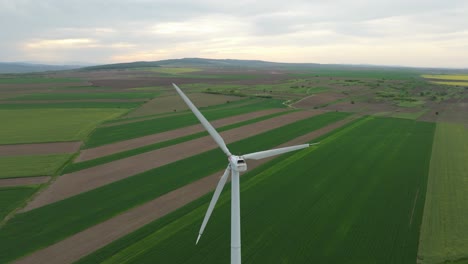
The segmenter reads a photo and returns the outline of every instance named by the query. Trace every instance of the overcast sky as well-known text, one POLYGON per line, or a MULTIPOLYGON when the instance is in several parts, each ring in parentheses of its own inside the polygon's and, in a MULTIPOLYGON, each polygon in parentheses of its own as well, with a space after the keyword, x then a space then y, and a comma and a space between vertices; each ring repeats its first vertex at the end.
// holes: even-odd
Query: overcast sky
POLYGON ((468 0, 346 0, 310 1, 282 0, 255 1, 241 0, 230 1, 212 0, 45 0, 0 0, 0 61, 29 61, 58 64, 75 62, 108 63, 190 57, 248 59, 256 59, 270 61, 393 65, 435 67, 468 67, 468 0))

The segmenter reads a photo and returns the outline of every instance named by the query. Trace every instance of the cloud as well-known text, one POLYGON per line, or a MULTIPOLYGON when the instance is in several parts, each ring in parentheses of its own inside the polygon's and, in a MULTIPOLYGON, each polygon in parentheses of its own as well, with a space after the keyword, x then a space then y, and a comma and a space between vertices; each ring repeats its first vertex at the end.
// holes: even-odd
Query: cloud
POLYGON ((446 66, 467 64, 468 52, 466 30, 468 26, 468 2, 463 0, 412 0, 356 0, 352 1, 338 0, 320 1, 316 0, 262 1, 240 0, 236 1, 192 0, 174 0, 170 1, 156 0, 70 0, 66 1, 52 0, 35 1, 29 0, 0 0, 0 30, 2 37, 0 44, 0 57, 6 60, 39 60, 47 62, 61 62, 83 60, 98 63, 138 60, 154 60, 181 57, 196 57, 260 59, 276 61, 334 63, 362 63, 393 64, 417 66, 446 66))

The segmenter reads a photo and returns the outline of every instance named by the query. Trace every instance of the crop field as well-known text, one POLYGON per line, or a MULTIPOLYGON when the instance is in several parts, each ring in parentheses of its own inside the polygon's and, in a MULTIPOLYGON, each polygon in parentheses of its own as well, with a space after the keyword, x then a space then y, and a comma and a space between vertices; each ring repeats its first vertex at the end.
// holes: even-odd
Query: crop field
POLYGON ((48 83, 69 83, 82 81, 80 79, 72 78, 55 78, 33 77, 25 77, 20 75, 18 76, 5 78, 5 77, 0 78, 0 84, 27 84, 48 83))
POLYGON ((452 74, 445 74, 443 75, 422 75, 422 77, 427 79, 431 82, 437 84, 453 86, 457 86, 468 87, 468 75, 452 74))
MULTIPOLYGON (((107 127, 100 127, 90 136, 86 142, 86 147, 90 148, 124 140, 135 138, 170 130, 186 126, 197 124, 199 122, 194 115, 190 113, 187 113, 183 115, 164 117, 160 118, 107 127)), ((264 100, 256 104, 250 105, 244 107, 236 108, 219 109, 216 111, 205 112, 202 108, 201 110, 207 119, 214 120, 236 115, 272 108, 282 107, 280 102, 273 100, 264 100)))
MULTIPOLYGON (((225 164, 225 157, 221 155, 219 150, 215 149, 204 153, 157 168, 73 197, 34 210, 19 214, 5 225, 0 231, 0 262, 7 261, 52 243, 111 217, 128 209, 134 207, 187 184, 224 168, 225 164), (211 161, 213 166, 207 167, 205 161, 211 161), (32 231, 39 229, 44 230, 39 233, 32 231), (26 239, 30 242, 26 245, 22 242, 26 239), (189 166, 192 170, 186 170, 189 166)), ((246 152, 270 148, 321 127, 349 116, 345 113, 328 113, 303 120, 230 144, 229 147, 234 151, 241 149, 246 152)))
POLYGON ((28 177, 29 176, 38 176, 55 175, 59 168, 73 156, 70 154, 56 154, 54 155, 45 155, 23 156, 0 156, 0 178, 28 177))
POLYGON ((243 153, 271 148, 292 141, 321 140, 320 145, 274 159, 248 172, 241 179, 243 263, 382 263, 415 264, 468 263, 468 215, 467 176, 468 145, 466 117, 468 113, 468 73, 463 70, 411 69, 386 67, 325 65, 251 65, 259 62, 245 61, 247 66, 229 67, 230 61, 187 59, 186 65, 182 60, 169 60, 160 65, 148 62, 108 65, 80 70, 27 74, 0 75, 0 145, 4 145, 0 158, 0 180, 4 187, 0 187, 0 263, 8 263, 28 255, 28 263, 47 263, 50 246, 64 247, 52 253, 85 263, 229 263, 230 190, 227 186, 198 246, 194 242, 212 194, 197 198, 210 190, 210 183, 227 162, 219 149, 213 149, 206 132, 190 127, 199 123, 173 89, 171 83, 178 84, 217 128, 226 138, 232 153, 243 153), (71 245, 69 241, 91 241, 88 233, 103 234, 119 221, 127 223, 134 222, 91 245, 71 245), (66 142, 75 148, 68 150, 48 143, 66 142), (146 214, 144 209, 155 204, 155 214, 146 214), (173 213, 157 217, 159 210, 173 213), (178 150, 196 145, 184 154, 178 150), (184 193, 184 198, 173 198, 176 193, 184 193))
POLYGON ((430 79, 441 80, 460 81, 468 81, 468 75, 447 74, 446 74, 442 75, 422 75, 423 78, 430 79))
POLYGON ((125 110, 119 109, 35 109, 32 111, 29 109, 17 109, 13 110, 0 110, 0 121, 2 125, 0 132, 0 144, 34 143, 39 142, 69 141, 80 140, 84 139, 98 124, 108 119, 114 118, 126 112, 125 110))
POLYGON ((428 192, 425 205, 418 258, 418 263, 430 264, 447 262, 456 263, 468 260, 468 173, 468 129, 461 124, 438 123, 437 126, 433 144, 428 183, 428 192))
MULTIPOLYGON (((375 118, 344 129, 323 140, 321 146, 299 152, 279 161, 275 160, 249 173, 241 180, 243 259, 244 263, 294 263, 415 263, 418 244, 419 228, 421 221, 434 125, 410 120, 375 118), (342 165, 336 166, 337 160, 342 165)), ((119 240, 83 259, 80 263, 166 263, 229 263, 229 244, 230 194, 227 190, 222 196, 199 245, 195 246, 194 241, 209 201, 209 195, 119 240)))
MULTIPOLYGON (((131 150, 120 152, 106 156, 86 161, 68 164, 64 169, 63 173, 68 173, 81 170, 103 164, 120 159, 136 155, 150 151, 177 144, 188 141, 208 135, 208 132, 200 132, 189 135, 153 144, 147 145, 143 147, 135 148, 131 150)), ((233 124, 217 128, 217 131, 220 132, 232 129, 246 125, 255 123, 264 120, 288 113, 287 111, 272 114, 233 124)))
POLYGON ((37 190, 37 186, 23 186, 19 187, 6 187, 0 188, 0 223, 6 215, 23 203, 25 199, 26 199, 31 195, 37 190))
POLYGON ((158 93, 152 92, 154 93, 143 93, 139 92, 129 93, 128 92, 124 93, 118 93, 108 92, 104 93, 96 92, 92 92, 88 93, 40 93, 24 95, 16 97, 10 98, 7 100, 72 100, 95 99, 149 99, 158 96, 158 93))
POLYGON ((0 103, 0 110, 6 109, 10 110, 21 109, 29 109, 29 111, 35 111, 33 109, 62 109, 66 108, 85 109, 93 108, 91 109, 124 109, 129 110, 137 107, 143 104, 143 101, 139 102, 86 102, 82 101, 70 102, 56 102, 38 103, 34 103, 32 100, 31 103, 12 103, 4 102, 0 103))
MULTIPOLYGON (((178 112, 183 111, 188 109, 182 100, 178 96, 174 95, 174 96, 159 97, 155 98, 149 102, 129 113, 126 117, 134 117, 151 115, 165 113, 169 111, 174 111, 178 112)), ((196 106, 200 108, 215 105, 220 105, 229 103, 230 104, 236 101, 245 100, 245 98, 234 96, 211 94, 193 93, 189 96, 196 106)))

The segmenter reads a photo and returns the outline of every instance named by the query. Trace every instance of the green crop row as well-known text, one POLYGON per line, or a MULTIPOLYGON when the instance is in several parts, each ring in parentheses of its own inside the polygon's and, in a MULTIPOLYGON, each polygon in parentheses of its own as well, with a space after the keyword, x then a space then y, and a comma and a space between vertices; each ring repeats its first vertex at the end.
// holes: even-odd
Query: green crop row
MULTIPOLYGON (((175 129, 196 124, 199 122, 191 112, 183 115, 171 116, 148 120, 124 124, 114 126, 97 128, 90 136, 86 142, 86 147, 88 148, 95 147, 116 142, 140 137, 175 129)), ((278 100, 264 100, 259 103, 236 108, 223 108, 213 111, 205 112, 203 109, 202 112, 208 120, 214 120, 236 115, 238 115, 261 110, 278 107, 278 100)))
MULTIPOLYGON (((208 135, 206 131, 197 133, 181 137, 153 144, 125 151, 113 154, 95 159, 76 163, 71 163, 64 169, 63 174, 77 171, 107 163, 117 160, 140 154, 173 145, 188 141, 208 135)), ((256 118, 217 128, 217 131, 220 132, 232 129, 254 123, 289 113, 289 111, 285 111, 256 118)))
MULTIPOLYGON (((433 134, 435 124, 399 119, 374 118, 358 121, 359 125, 349 125, 331 140, 325 139, 317 148, 304 150, 290 155, 285 159, 276 159, 250 172, 241 178, 241 215, 243 263, 414 263, 416 258, 433 134)), ((211 195, 206 196, 114 242, 78 262, 81 263, 229 263, 230 237, 230 193, 228 188, 222 195, 199 244, 194 243, 211 195)))
MULTIPOLYGON (((7 262, 40 248, 44 247, 105 220, 129 209, 149 201, 180 187, 223 169, 226 165, 226 158, 219 149, 210 151, 154 169, 90 191, 34 210, 19 214, 9 221, 0 231, 0 262, 7 262), (206 166, 208 161, 211 166, 206 166)), ((266 149, 273 147, 309 132, 349 116, 349 114, 332 112, 302 120, 228 145, 234 153, 241 150, 245 153, 266 149)))
POLYGON ((29 197, 37 190, 37 186, 22 186, 18 187, 4 187, 0 188, 0 223, 4 217, 10 213, 13 210, 19 206, 29 197))
POLYGON ((13 178, 17 177, 40 176, 55 175, 58 170, 72 157, 72 154, 55 154, 51 155, 38 155, 16 156, 0 156, 0 178, 13 178))

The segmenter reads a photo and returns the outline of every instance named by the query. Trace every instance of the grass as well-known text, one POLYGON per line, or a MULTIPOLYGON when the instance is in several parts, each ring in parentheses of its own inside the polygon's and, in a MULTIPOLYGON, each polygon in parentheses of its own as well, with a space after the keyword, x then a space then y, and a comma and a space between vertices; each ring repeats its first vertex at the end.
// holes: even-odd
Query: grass
MULTIPOLYGON (((0 231, 0 262, 7 262, 33 251, 59 241, 66 237, 112 217, 131 208, 142 204, 173 190, 223 169, 226 165, 226 159, 218 148, 210 151, 151 170, 99 188, 34 210, 19 214, 9 221, 0 231), (207 160, 211 165, 207 166, 207 160)), ((234 153, 241 149, 245 152, 251 152, 270 148, 348 116, 350 114, 333 112, 313 117, 236 142, 228 145, 234 153)))
POLYGON ((0 105, 0 110, 5 109, 13 110, 14 109, 50 109, 79 108, 87 108, 102 109, 106 108, 123 109, 130 109, 135 108, 143 104, 145 102, 80 102, 52 103, 53 102, 45 103, 20 103, 22 104, 14 103, 6 103, 4 100, 0 105))
POLYGON ((46 83, 62 83, 73 82, 77 82, 81 81, 81 80, 73 78, 52 78, 40 77, 17 76, 13 77, 5 78, 0 78, 0 84, 25 84, 46 83))
MULTIPOLYGON (((121 152, 106 156, 91 160, 76 163, 72 163, 68 164, 62 172, 63 174, 77 171, 85 169, 117 160, 144 153, 150 151, 173 145, 177 144, 198 138, 209 135, 207 132, 200 132, 189 135, 145 146, 126 151, 121 152)), ((218 128, 217 127, 217 131, 220 132, 232 129, 254 123, 271 118, 289 113, 290 112, 285 111, 264 116, 229 125, 218 128)))
POLYGON ((36 109, 33 111, 30 109, 17 109, 13 110, 0 110, 0 122, 2 125, 0 132, 0 144, 8 144, 29 143, 46 142, 69 141, 83 140, 97 125, 105 120, 117 117, 125 112, 125 110, 117 109, 36 109))
MULTIPOLYGON (((415 263, 416 255, 434 127, 431 123, 416 122, 409 120, 376 118, 338 131, 339 136, 332 135, 332 140, 323 141, 318 148, 304 150, 290 155, 285 159, 277 159, 250 172, 241 179, 243 263, 415 263)), ((82 263, 229 263, 230 225, 230 192, 225 190, 220 199, 217 207, 199 244, 195 246, 194 242, 210 198, 208 195, 114 242, 78 262, 82 263)))
POLYGON ((146 93, 136 92, 132 93, 128 92, 92 92, 88 93, 39 93, 23 95, 7 99, 10 100, 73 100, 96 99, 145 99, 149 99, 158 96, 158 93, 146 93))
POLYGON ((437 263, 450 263, 463 259, 468 260, 468 173, 468 131, 463 125, 459 124, 438 123, 433 145, 426 199, 423 222, 421 230, 421 242, 418 257, 418 263, 428 264, 437 263))
POLYGON ((39 176, 43 176, 54 175, 72 156, 72 154, 54 154, 52 155, 45 155, 23 156, 6 156, 0 157, 0 178, 13 178, 18 177, 39 176))
MULTIPOLYGON (((196 124, 199 122, 192 113, 187 112, 186 114, 181 115, 164 117, 148 120, 124 124, 114 126, 97 128, 85 143, 87 148, 95 147, 120 141, 131 139, 175 129, 196 124)), ((258 103, 237 108, 220 108, 216 111, 207 111, 202 108, 202 112, 208 120, 214 120, 236 115, 272 108, 276 108, 283 107, 278 100, 265 100, 258 103)))
POLYGON ((37 190, 37 186, 31 186, 9 187, 4 187, 0 188, 0 222, 12 211, 16 208, 24 203, 26 199, 27 199, 37 190))

